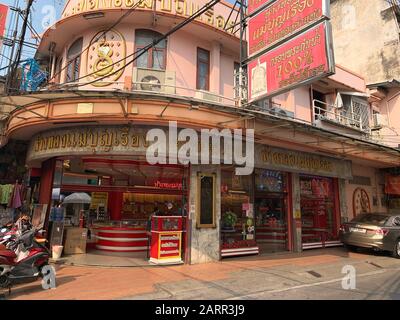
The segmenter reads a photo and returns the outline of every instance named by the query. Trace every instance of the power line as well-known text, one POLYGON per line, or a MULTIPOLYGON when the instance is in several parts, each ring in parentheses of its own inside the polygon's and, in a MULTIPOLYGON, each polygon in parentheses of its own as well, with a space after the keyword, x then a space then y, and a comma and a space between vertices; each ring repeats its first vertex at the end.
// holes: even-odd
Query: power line
POLYGON ((19 44, 17 51, 16 57, 12 65, 9 73, 7 79, 5 88, 8 94, 11 90, 11 86, 17 75, 16 72, 21 59, 21 56, 25 39, 27 26, 28 24, 28 20, 32 5, 33 5, 33 0, 27 0, 27 5, 25 10, 24 11, 24 19, 21 31, 21 34, 19 44))
MULTIPOLYGON (((98 79, 96 79, 87 83, 83 83, 74 85, 74 87, 79 87, 91 84, 105 79, 123 70, 139 58, 145 53, 153 47, 154 47, 162 41, 166 39, 171 35, 191 22, 206 12, 221 1, 219 0, 212 0, 206 4, 198 11, 174 27, 160 38, 153 40, 153 43, 150 44, 141 49, 141 52, 135 57, 127 63, 122 67, 114 71, 110 74, 108 74, 98 79)), ((125 59, 136 54, 135 51, 134 53, 125 58, 125 59)), ((83 76, 88 78, 88 75, 83 76)), ((66 84, 64 83, 59 86, 66 84)))
MULTIPOLYGON (((124 14, 110 27, 103 32, 100 36, 96 38, 95 42, 97 42, 100 38, 104 37, 107 33, 118 25, 124 19, 134 12, 139 5, 141 5, 144 0, 141 0, 137 3, 124 14)), ((50 82, 55 79, 58 75, 70 65, 74 59, 69 60, 71 61, 67 61, 66 65, 62 68, 50 78, 48 82, 50 82)), ((90 46, 87 46, 86 48, 79 53, 79 55, 81 55, 88 50, 90 46)))

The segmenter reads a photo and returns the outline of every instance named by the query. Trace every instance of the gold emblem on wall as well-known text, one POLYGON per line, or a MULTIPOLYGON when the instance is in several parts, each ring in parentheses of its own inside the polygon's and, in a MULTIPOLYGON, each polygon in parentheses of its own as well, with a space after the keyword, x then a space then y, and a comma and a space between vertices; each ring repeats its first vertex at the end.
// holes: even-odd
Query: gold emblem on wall
POLYGON ((356 216, 363 213, 370 213, 371 211, 370 202, 368 194, 366 190, 361 188, 358 188, 354 191, 353 196, 353 212, 354 216, 356 216))
POLYGON ((86 65, 89 81, 99 79, 99 81, 92 83, 93 86, 101 87, 110 85, 121 77, 125 69, 126 63, 126 43, 122 34, 114 29, 112 29, 105 34, 105 30, 100 31, 94 36, 90 42, 86 65))

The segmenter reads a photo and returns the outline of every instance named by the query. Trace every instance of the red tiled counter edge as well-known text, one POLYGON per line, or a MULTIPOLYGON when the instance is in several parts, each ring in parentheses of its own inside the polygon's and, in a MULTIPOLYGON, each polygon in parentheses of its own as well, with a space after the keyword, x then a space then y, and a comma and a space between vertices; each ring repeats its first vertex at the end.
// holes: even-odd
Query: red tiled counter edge
POLYGON ((97 240, 96 245, 97 250, 113 252, 146 252, 148 249, 148 236, 145 227, 126 227, 96 226, 92 228, 95 231, 97 240))

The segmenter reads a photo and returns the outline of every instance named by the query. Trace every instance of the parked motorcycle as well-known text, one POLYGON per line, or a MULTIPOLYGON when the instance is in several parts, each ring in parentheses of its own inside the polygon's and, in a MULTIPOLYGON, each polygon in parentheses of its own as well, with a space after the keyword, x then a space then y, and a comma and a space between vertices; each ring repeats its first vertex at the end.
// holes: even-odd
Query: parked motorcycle
POLYGON ((47 248, 36 239, 35 236, 40 236, 41 232, 32 227, 29 222, 20 219, 17 223, 15 228, 8 231, 6 235, 3 236, 3 248, 0 248, 0 288, 10 288, 14 285, 17 284, 33 282, 42 277, 42 269, 48 265, 50 254, 47 248))

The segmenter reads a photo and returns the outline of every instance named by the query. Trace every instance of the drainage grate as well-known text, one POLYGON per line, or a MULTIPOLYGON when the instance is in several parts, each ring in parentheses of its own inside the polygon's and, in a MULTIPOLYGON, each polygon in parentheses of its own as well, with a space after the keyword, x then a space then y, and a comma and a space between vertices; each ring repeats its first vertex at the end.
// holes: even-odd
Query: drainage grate
POLYGON ((322 278, 322 275, 312 270, 310 271, 308 271, 306 272, 313 276, 317 278, 322 278))

